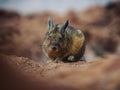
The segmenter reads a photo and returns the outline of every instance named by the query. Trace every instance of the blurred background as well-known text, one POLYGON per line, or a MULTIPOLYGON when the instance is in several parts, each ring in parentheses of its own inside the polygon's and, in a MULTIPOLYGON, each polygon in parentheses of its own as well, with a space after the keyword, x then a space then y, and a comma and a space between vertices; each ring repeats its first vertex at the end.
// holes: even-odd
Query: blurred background
POLYGON ((19 12, 23 14, 27 14, 41 12, 49 11, 54 12, 61 14, 63 14, 67 12, 68 12, 69 9, 74 9, 76 11, 83 11, 87 8, 93 5, 102 5, 102 6, 109 2, 110 0, 85 0, 86 1, 78 0, 69 0, 69 2, 66 0, 60 0, 62 1, 56 0, 33 0, 35 1, 31 0, 0 0, 1 6, 1 8, 6 9, 13 10, 19 12))
POLYGON ((87 45, 86 49, 86 53, 85 55, 87 59, 87 61, 91 61, 95 60, 99 58, 104 59, 111 55, 120 55, 120 2, 117 0, 64 0, 0 0, 0 53, 2 53, 8 55, 14 55, 18 56, 27 57, 31 59, 40 61, 42 60, 46 60, 43 53, 42 52, 42 47, 41 49, 43 39, 45 34, 47 30, 47 20, 50 16, 54 18, 54 23, 62 23, 67 19, 71 20, 70 21, 70 25, 80 29, 83 31, 86 37, 87 45))
POLYGON ((0 0, 0 86, 1 90, 60 90, 120 90, 120 31, 120 0, 0 0), (70 21, 70 25, 82 30, 86 37, 87 44, 86 49, 85 56, 88 62, 84 62, 64 63, 63 62, 57 63, 46 63, 47 58, 42 51, 42 44, 44 36, 48 29, 47 21, 50 16, 53 17, 54 23, 61 23, 65 22, 68 18, 70 21))

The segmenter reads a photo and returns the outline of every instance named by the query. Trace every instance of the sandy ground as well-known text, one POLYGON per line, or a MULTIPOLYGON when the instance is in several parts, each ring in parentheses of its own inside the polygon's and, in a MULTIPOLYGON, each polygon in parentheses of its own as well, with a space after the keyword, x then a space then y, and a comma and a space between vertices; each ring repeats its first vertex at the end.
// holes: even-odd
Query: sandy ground
POLYGON ((0 55, 1 59, 0 61, 1 73, 0 78, 2 82, 1 83, 2 85, 1 90, 35 90, 33 89, 40 90, 119 90, 120 88, 120 77, 119 79, 120 73, 120 58, 113 55, 114 56, 110 56, 107 60, 96 61, 87 63, 87 62, 66 63, 54 63, 52 62, 50 63, 36 62, 27 58, 21 57, 11 56, 1 55, 3 54, 0 55))

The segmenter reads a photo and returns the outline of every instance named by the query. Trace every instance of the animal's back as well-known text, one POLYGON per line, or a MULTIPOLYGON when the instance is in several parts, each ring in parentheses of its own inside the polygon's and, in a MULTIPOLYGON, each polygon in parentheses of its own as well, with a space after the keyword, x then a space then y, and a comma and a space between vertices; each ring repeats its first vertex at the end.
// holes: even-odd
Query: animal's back
MULTIPOLYGON (((68 56, 72 55, 70 56, 75 56, 75 58, 79 60, 80 59, 81 59, 85 51, 85 37, 82 31, 78 29, 71 26, 68 26, 65 33, 66 35, 66 39, 67 37, 66 42, 69 42, 66 48, 69 48, 67 49, 68 51, 68 52, 66 56, 68 55, 68 56)), ((58 28, 61 28, 62 24, 58 24, 58 28)))

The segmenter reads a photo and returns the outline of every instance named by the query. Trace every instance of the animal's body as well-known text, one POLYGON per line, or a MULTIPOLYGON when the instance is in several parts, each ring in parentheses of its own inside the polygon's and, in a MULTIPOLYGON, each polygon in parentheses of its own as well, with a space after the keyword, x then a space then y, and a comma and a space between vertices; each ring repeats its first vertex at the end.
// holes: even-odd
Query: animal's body
POLYGON ((63 61, 76 61, 80 60, 83 61, 84 54, 85 50, 85 37, 82 31, 73 27, 68 25, 69 23, 68 19, 64 24, 53 24, 52 18, 49 18, 48 23, 49 30, 48 31, 45 36, 42 47, 44 52, 47 57, 54 61, 58 60, 63 61))

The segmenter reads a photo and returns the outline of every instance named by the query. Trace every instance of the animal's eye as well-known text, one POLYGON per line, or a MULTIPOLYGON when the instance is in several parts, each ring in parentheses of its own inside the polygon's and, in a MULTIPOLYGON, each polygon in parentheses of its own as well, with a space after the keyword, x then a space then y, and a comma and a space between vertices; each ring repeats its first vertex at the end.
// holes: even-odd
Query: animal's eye
POLYGON ((59 40, 62 40, 62 37, 60 37, 59 40))
POLYGON ((49 36, 48 39, 51 39, 51 36, 49 36))

